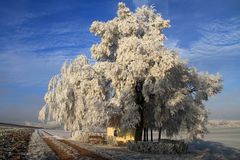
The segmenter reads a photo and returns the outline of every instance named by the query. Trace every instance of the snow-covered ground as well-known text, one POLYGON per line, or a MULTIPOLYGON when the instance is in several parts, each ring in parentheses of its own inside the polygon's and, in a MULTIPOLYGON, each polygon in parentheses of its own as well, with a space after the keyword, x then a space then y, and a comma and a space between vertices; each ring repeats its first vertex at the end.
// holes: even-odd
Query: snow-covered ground
POLYGON ((85 148, 98 154, 111 159, 128 160, 135 160, 139 159, 150 160, 183 160, 187 159, 188 160, 193 159, 193 154, 174 155, 155 154, 149 154, 130 151, 125 147, 120 147, 104 145, 93 145, 86 143, 80 143, 76 141, 73 141, 71 142, 81 147, 85 148))
POLYGON ((207 141, 202 141, 194 142, 189 144, 189 151, 187 154, 177 155, 154 154, 147 154, 136 152, 130 151, 125 147, 121 147, 103 146, 99 146, 87 144, 80 143, 75 141, 74 143, 89 150, 93 151, 103 156, 115 159, 126 160, 134 160, 138 159, 153 160, 193 160, 191 159, 198 160, 214 160, 218 159, 220 160, 224 159, 239 160, 240 155, 240 151, 236 149, 224 146, 223 144, 215 142, 207 141))
MULTIPOLYGON (((150 154, 146 154, 135 152, 130 151, 125 147, 116 147, 105 145, 102 146, 98 145, 94 145, 81 143, 76 141, 71 141, 79 146, 90 150, 107 157, 112 157, 112 158, 128 160, 133 159, 157 159, 170 160, 175 159, 173 160, 190 159, 229 159, 234 159, 238 160, 240 156, 240 127, 230 127, 229 124, 227 128, 219 127, 212 127, 214 128, 209 127, 209 133, 205 137, 203 141, 193 142, 189 144, 189 153, 182 155, 170 155, 150 154)), ((70 132, 66 132, 62 130, 46 130, 50 133, 61 137, 61 136, 65 138, 69 138, 71 134, 70 132)), ((154 134, 157 136, 157 133, 154 134)))
POLYGON ((237 127, 232 128, 209 128, 209 133, 205 135, 204 141, 210 141, 217 142, 221 143, 229 147, 233 147, 240 150, 240 127, 236 128, 237 127))
POLYGON ((53 151, 52 151, 44 141, 39 135, 37 130, 34 130, 36 131, 32 134, 31 139, 29 143, 28 149, 28 153, 27 155, 28 159, 35 160, 47 160, 45 159, 57 160, 57 158, 53 151))
POLYGON ((57 138, 62 138, 67 139, 71 137, 71 132, 67 131, 65 131, 62 129, 46 129, 44 130, 51 134, 55 136, 57 138))

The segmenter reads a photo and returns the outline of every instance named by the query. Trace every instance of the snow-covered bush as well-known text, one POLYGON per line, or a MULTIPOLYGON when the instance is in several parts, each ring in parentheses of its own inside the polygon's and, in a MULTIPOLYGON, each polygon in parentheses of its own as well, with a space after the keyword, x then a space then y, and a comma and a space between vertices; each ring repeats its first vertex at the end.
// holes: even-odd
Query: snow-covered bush
POLYGON ((162 139, 161 141, 157 142, 152 142, 140 141, 136 142, 130 141, 127 143, 128 150, 129 149, 133 151, 141 152, 145 153, 149 153, 172 154, 178 154, 187 153, 187 151, 188 145, 183 141, 178 141, 162 139))
POLYGON ((80 131, 76 131, 72 133, 72 135, 71 139, 76 140, 80 142, 87 143, 89 142, 89 137, 94 136, 98 136, 104 138, 102 139, 106 139, 106 133, 98 132, 100 133, 96 132, 86 132, 79 130, 80 131))
POLYGON ((116 141, 116 137, 112 136, 107 136, 107 140, 108 144, 115 146, 119 145, 118 144, 117 139, 116 141))

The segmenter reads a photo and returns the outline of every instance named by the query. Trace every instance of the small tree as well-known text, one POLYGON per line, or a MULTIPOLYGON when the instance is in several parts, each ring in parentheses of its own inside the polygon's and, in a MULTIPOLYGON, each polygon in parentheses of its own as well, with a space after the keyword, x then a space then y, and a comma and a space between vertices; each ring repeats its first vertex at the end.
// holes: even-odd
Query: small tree
MULTIPOLYGON (((185 61, 183 61, 175 51, 164 47, 163 42, 165 37, 162 31, 170 26, 168 20, 164 20, 153 8, 144 6, 132 12, 123 3, 119 3, 118 16, 112 20, 105 22, 94 21, 91 27, 90 31, 101 38, 100 43, 93 45, 91 49, 92 55, 96 59, 96 64, 90 65, 85 57, 80 56, 70 63, 64 63, 60 76, 55 77, 50 81, 49 90, 45 97, 46 105, 42 110, 40 118, 44 119, 48 113, 56 120, 65 124, 67 130, 94 130, 107 126, 109 120, 114 116, 119 117, 119 126, 126 131, 131 129, 135 129, 135 141, 142 141, 142 132, 147 133, 148 129, 159 129, 159 140, 161 137, 161 132, 165 131, 168 137, 178 134, 180 130, 186 130, 190 139, 201 138, 206 130, 205 125, 207 118, 207 113, 203 104, 209 97, 221 91, 222 87, 220 74, 210 75, 207 73, 200 73, 195 68, 189 67, 185 61)), ((145 135, 145 140, 149 137, 145 135)))

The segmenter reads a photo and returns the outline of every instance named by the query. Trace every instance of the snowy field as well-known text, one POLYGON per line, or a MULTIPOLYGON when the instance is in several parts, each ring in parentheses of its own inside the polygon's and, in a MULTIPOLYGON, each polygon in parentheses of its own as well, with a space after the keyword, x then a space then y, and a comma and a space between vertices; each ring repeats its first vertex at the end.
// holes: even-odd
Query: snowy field
POLYGON ((0 125, 0 159, 3 160, 12 160, 25 159, 28 157, 26 156, 28 149, 28 144, 33 131, 35 131, 33 129, 25 128, 18 128, 3 126, 0 125))
POLYGON ((146 154, 130 151, 125 147, 100 146, 96 146, 88 144, 83 144, 75 141, 74 143, 78 144, 79 146, 84 147, 95 152, 104 156, 112 157, 113 159, 117 159, 126 160, 124 159, 132 160, 137 159, 168 160, 183 160, 187 159, 192 160, 192 159, 201 160, 214 160, 218 159, 220 160, 224 159, 239 160, 240 154, 240 149, 239 145, 240 133, 239 135, 240 128, 223 128, 219 129, 210 129, 210 132, 203 141, 193 142, 189 144, 189 149, 187 154, 179 155, 172 155, 150 154, 146 154))
MULTIPOLYGON (((240 150, 240 127, 224 127, 226 128, 220 127, 215 127, 211 128, 208 128, 209 133, 205 135, 204 140, 205 141, 209 141, 218 142, 223 144, 228 147, 232 147, 240 150)), ((47 132, 55 136, 56 137, 67 139, 71 137, 71 132, 69 132, 62 130, 59 129, 55 130, 56 129, 52 130, 48 129, 47 132)), ((156 132, 153 133, 155 141, 157 139, 158 133, 156 132)))
POLYGON ((46 129, 44 130, 51 134, 55 136, 57 138, 62 138, 67 139, 71 137, 71 132, 65 131, 62 129, 46 129))
MULTIPOLYGON (((209 129, 209 133, 205 136, 204 141, 193 142, 189 144, 188 154, 182 155, 159 155, 145 154, 129 151, 128 151, 126 147, 121 147, 103 146, 99 146, 87 144, 80 143, 76 141, 71 141, 74 143, 82 147, 86 148, 104 156, 115 159, 159 159, 167 160, 176 159, 197 159, 201 160, 208 159, 235 159, 239 159, 240 155, 240 127, 229 127, 225 128, 221 127, 214 127, 209 129)), ((59 137, 69 138, 71 134, 70 132, 66 132, 62 130, 46 130, 50 133, 59 137)), ((157 133, 154 133, 155 137, 157 137, 157 133)))
MULTIPOLYGON (((69 140, 80 147, 85 148, 98 154, 108 158, 115 159, 126 159, 130 160, 139 159, 151 159, 156 160, 154 159, 163 160, 174 160, 179 159, 177 160, 194 159, 203 160, 207 159, 211 160, 220 159, 229 159, 238 160, 240 156, 240 127, 235 127, 237 126, 231 127, 217 127, 213 127, 209 128, 209 133, 205 136, 204 141, 193 142, 189 144, 188 154, 178 155, 172 155, 150 154, 146 154, 130 151, 125 147, 115 147, 107 145, 94 145, 81 143, 77 141, 69 140)), ((45 159, 46 157, 50 157, 53 159, 57 159, 54 153, 47 145, 39 136, 36 131, 32 135, 28 147, 26 157, 30 159, 45 159)), ((60 129, 51 129, 53 130, 48 129, 47 132, 51 134, 56 138, 63 139, 69 139, 71 136, 71 132, 66 132, 60 129)), ((9 131, 9 128, 1 127, 1 130, 9 131)), ((157 137, 157 133, 154 133, 155 137, 157 137)))
POLYGON ((205 136, 204 140, 207 141, 211 141, 223 143, 225 145, 231 147, 233 147, 240 150, 240 127, 238 128, 213 128, 209 129, 209 131, 210 133, 205 136))

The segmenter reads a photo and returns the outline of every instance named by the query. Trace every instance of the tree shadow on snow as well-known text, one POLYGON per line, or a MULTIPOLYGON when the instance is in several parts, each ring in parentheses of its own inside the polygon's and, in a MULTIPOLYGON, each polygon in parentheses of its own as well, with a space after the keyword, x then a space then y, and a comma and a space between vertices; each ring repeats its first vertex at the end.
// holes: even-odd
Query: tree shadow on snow
POLYGON ((213 160, 219 160, 223 159, 232 160, 239 160, 240 158, 240 150, 226 146, 221 143, 209 141, 195 141, 191 143, 190 142, 188 151, 191 153, 196 154, 196 159, 213 160))

